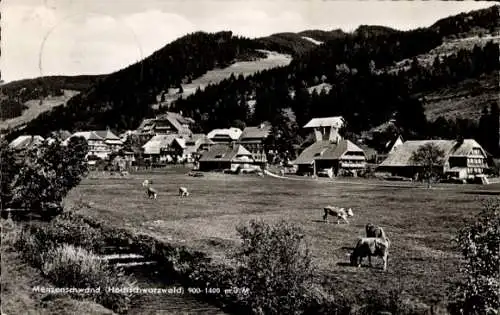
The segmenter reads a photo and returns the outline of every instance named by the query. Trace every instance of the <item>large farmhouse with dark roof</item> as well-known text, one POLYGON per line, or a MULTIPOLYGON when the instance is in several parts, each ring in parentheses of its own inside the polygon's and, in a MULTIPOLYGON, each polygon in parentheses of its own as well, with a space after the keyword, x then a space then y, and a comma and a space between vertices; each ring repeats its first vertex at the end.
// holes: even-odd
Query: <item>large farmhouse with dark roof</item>
POLYGON ((306 128, 313 128, 315 134, 316 142, 305 149, 302 152, 293 163, 298 166, 297 173, 302 174, 316 174, 317 171, 327 169, 337 175, 341 171, 346 170, 354 173, 366 167, 366 158, 363 150, 350 141, 341 137, 338 130, 346 123, 342 117, 338 116, 337 117, 315 118, 303 127, 306 128))
POLYGON ((416 165, 412 160, 412 155, 423 145, 432 143, 444 152, 444 157, 441 170, 442 174, 461 179, 471 178, 484 173, 484 169, 488 168, 487 161, 487 154, 478 142, 472 139, 466 139, 462 141, 458 140, 433 140, 407 141, 395 148, 381 164, 376 171, 387 172, 401 176, 412 177, 421 172, 422 166, 416 165))
POLYGON ((232 171, 237 171, 239 167, 243 169, 248 168, 257 167, 253 160, 252 153, 245 149, 242 145, 236 144, 229 145, 223 144, 216 144, 209 149, 208 151, 204 152, 199 161, 199 170, 203 171, 222 170, 229 169, 232 171))

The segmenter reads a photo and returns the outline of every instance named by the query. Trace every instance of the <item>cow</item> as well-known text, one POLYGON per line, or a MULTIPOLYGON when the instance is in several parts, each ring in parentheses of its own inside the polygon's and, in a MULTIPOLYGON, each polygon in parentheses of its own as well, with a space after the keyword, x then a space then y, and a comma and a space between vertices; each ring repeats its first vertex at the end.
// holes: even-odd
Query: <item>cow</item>
POLYGON ((385 232, 383 228, 379 226, 373 225, 372 223, 368 223, 365 227, 366 233, 366 237, 370 237, 381 238, 385 240, 390 243, 390 241, 385 232))
POLYGON ((179 196, 182 197, 188 197, 189 195, 189 190, 188 192, 187 188, 183 187, 179 187, 179 196))
POLYGON ((149 198, 157 199, 158 192, 157 191, 157 190, 149 186, 148 185, 146 192, 149 198))
POLYGON ((328 215, 332 216, 337 217, 337 224, 341 223, 340 222, 340 219, 344 220, 348 225, 350 223, 349 222, 346 217, 352 217, 353 213, 351 208, 347 209, 347 211, 343 208, 336 207, 330 206, 328 206, 324 208, 323 222, 328 222, 328 215))
POLYGON ((361 238, 357 243, 355 248, 350 256, 350 262, 352 266, 361 267, 362 259, 368 256, 370 266, 372 266, 371 258, 372 256, 381 257, 383 260, 383 270, 385 271, 387 268, 387 263, 389 247, 389 243, 385 239, 373 237, 369 237, 365 238, 361 238))

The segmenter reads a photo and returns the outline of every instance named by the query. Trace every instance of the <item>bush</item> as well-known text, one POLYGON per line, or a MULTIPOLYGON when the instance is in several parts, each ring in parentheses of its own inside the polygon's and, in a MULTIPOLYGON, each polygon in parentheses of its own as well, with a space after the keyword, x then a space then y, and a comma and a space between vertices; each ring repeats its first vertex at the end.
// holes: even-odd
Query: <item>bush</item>
MULTIPOLYGON (((89 295, 91 299, 117 312, 124 312, 130 303, 131 295, 106 292, 107 287, 130 287, 134 283, 120 271, 114 270, 91 251, 75 246, 64 243, 73 241, 91 247, 92 240, 99 239, 90 234, 71 234, 72 227, 66 230, 59 230, 63 224, 70 222, 61 220, 58 227, 52 225, 43 227, 32 226, 24 228, 20 235, 17 239, 15 245, 20 252, 24 260, 40 270, 51 282, 60 287, 91 288, 101 288, 101 292, 89 295)), ((87 224, 84 228, 90 228, 87 224)))
MULTIPOLYGON (((25 209, 31 211, 42 211, 43 215, 50 207, 57 210, 66 194, 80 182, 87 173, 87 164, 84 158, 89 149, 84 138, 70 138, 68 146, 62 146, 57 141, 51 144, 46 143, 27 151, 24 159, 20 164, 6 165, 2 164, 2 206, 25 209)), ((12 154, 8 153, 6 157, 10 159, 12 154)))
POLYGON ((357 315, 367 315, 376 314, 380 312, 388 312, 392 314, 404 315, 415 314, 419 314, 413 312, 408 304, 404 303, 403 296, 399 290, 392 290, 387 293, 383 293, 379 291, 371 291, 365 292, 363 296, 358 299, 362 304, 362 307, 358 309, 355 313, 357 315))
POLYGON ((132 295, 107 292, 107 287, 119 287, 117 288, 131 287, 135 284, 121 274, 117 276, 113 275, 113 271, 107 263, 91 252, 79 247, 75 247, 71 245, 64 244, 64 245, 51 249, 45 259, 42 269, 43 274, 49 278, 55 284, 62 287, 91 288, 101 288, 101 293, 91 293, 97 302, 118 312, 126 311, 132 295))
POLYGON ((498 294, 500 288, 500 199, 485 202, 477 221, 464 227, 459 232, 457 240, 458 248, 464 259, 461 270, 465 277, 464 281, 458 284, 454 291, 456 301, 452 306, 454 313, 463 314, 499 314, 500 304, 498 294))
POLYGON ((249 295, 242 297, 243 302, 249 306, 255 314, 294 314, 303 313, 307 307, 308 295, 308 287, 312 282, 312 270, 311 255, 304 242, 304 235, 301 229, 283 221, 272 226, 260 221, 251 221, 248 226, 238 227, 237 230, 243 241, 241 250, 234 255, 239 265, 237 283, 240 288, 249 288, 249 295))
POLYGON ((41 268, 48 252, 56 245, 52 241, 42 235, 32 233, 32 231, 35 227, 28 226, 23 229, 15 243, 15 248, 21 253, 21 257, 31 265, 37 268, 41 268))

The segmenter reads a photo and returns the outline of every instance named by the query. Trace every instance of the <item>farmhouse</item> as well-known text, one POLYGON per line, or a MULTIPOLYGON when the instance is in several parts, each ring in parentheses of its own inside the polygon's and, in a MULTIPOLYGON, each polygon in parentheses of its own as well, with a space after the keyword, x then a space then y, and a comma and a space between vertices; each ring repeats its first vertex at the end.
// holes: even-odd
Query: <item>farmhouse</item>
POLYGON ((252 153, 243 147, 242 145, 236 144, 227 145, 223 144, 216 144, 202 155, 199 161, 199 170, 203 171, 220 170, 229 169, 234 172, 239 169, 258 168, 255 163, 252 157, 252 153))
POLYGON ((207 135, 208 138, 215 143, 223 144, 227 144, 237 142, 240 137, 242 133, 241 129, 233 127, 229 128, 223 129, 215 129, 209 132, 207 135))
POLYGON ((242 145, 248 150, 252 153, 255 160, 259 160, 265 163, 267 159, 265 152, 265 141, 269 136, 271 132, 272 127, 269 123, 265 122, 258 126, 250 127, 246 127, 243 131, 237 142, 237 143, 242 145))
POLYGON ((377 163, 381 163, 382 162, 387 158, 390 153, 394 152, 397 147, 401 146, 404 142, 403 138, 399 135, 398 136, 391 140, 386 143, 384 147, 381 151, 377 156, 377 163))
POLYGON ((123 146, 123 142, 114 134, 108 130, 101 131, 91 131, 77 132, 62 142, 62 145, 67 145, 70 139, 74 137, 83 137, 87 142, 89 149, 87 157, 91 155, 97 157, 101 159, 107 159, 110 153, 119 151, 123 146))
POLYGON ((298 173, 303 174, 315 174, 318 170, 331 169, 333 174, 337 175, 342 171, 348 171, 354 173, 366 167, 366 158, 363 150, 350 141, 348 140, 342 139, 337 142, 333 142, 329 140, 324 140, 316 142, 304 150, 293 163, 298 166, 298 173))
POLYGON ((173 160, 173 157, 169 154, 172 152, 170 148, 175 139, 179 136, 175 134, 169 134, 167 135, 155 135, 147 142, 142 146, 145 157, 151 159, 151 161, 155 163, 162 162, 169 162, 173 160))
POLYGON ((484 173, 484 169, 488 168, 487 161, 487 155, 483 148, 474 139, 467 139, 463 140, 432 140, 410 141, 405 142, 388 155, 387 159, 383 161, 377 169, 377 171, 388 172, 400 176, 413 177, 420 172, 422 167, 414 164, 411 160, 412 154, 415 152, 423 145, 431 143, 437 146, 445 153, 442 166, 439 168, 442 174, 461 179, 471 178, 484 173))
POLYGON ((190 118, 182 116, 182 113, 167 112, 167 113, 154 117, 156 118, 145 119, 137 129, 137 133, 140 137, 148 140, 152 137, 158 135, 165 135, 176 134, 180 136, 190 136, 192 133, 190 128, 195 124, 194 120, 190 118))
POLYGON ((213 144, 214 146, 214 142, 209 139, 206 135, 202 134, 194 134, 186 140, 185 143, 185 148, 183 153, 189 161, 196 159, 200 157, 202 153, 208 151, 213 144))
POLYGON ((299 166, 296 173, 303 174, 311 174, 316 175, 318 170, 328 170, 329 177, 332 174, 338 175, 340 171, 348 171, 355 175, 358 170, 366 168, 366 157, 363 150, 350 141, 342 138, 339 133, 339 129, 345 124, 345 120, 340 115, 335 117, 314 118, 303 127, 306 128, 313 128, 316 142, 305 149, 292 164, 299 166))

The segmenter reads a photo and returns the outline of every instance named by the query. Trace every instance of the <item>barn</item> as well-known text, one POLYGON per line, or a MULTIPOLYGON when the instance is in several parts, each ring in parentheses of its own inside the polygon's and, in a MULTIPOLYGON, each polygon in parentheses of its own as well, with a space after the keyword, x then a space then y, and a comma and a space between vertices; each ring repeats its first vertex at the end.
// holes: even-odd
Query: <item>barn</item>
POLYGON ((366 159, 364 151, 349 140, 342 139, 337 141, 332 141, 328 140, 318 141, 314 143, 303 151, 293 163, 298 166, 298 173, 303 174, 311 173, 312 174, 320 170, 331 169, 336 176, 343 171, 349 171, 354 173, 366 167, 366 159))
POLYGON ((426 140, 406 141, 392 152, 388 156, 377 168, 377 172, 388 172, 394 175, 409 177, 415 177, 422 171, 422 167, 412 162, 411 157, 421 146, 432 143, 444 152, 444 157, 442 166, 440 171, 443 175, 460 179, 473 178, 484 173, 484 169, 488 168, 487 159, 487 154, 480 144, 472 139, 465 139, 463 140, 426 140))
POLYGON ((199 161, 199 170, 203 171, 224 170, 229 169, 234 172, 239 169, 258 168, 258 167, 252 157, 252 153, 246 149, 242 145, 236 144, 229 145, 221 144, 216 144, 209 149, 208 151, 204 152, 199 161))

